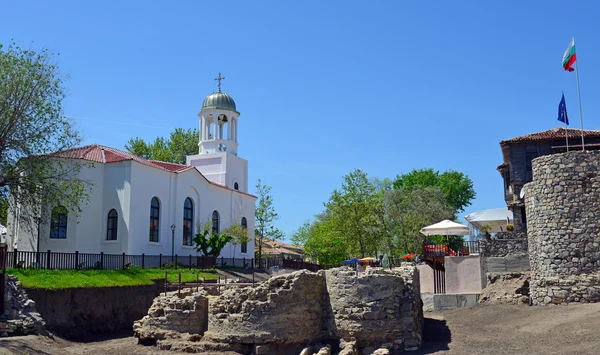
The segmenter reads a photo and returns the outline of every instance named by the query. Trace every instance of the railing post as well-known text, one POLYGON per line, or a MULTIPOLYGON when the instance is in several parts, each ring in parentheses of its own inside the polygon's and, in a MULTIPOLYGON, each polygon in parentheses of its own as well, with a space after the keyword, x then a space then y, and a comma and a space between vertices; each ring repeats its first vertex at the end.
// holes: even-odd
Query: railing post
POLYGON ((190 271, 192 268, 192 256, 190 253, 189 258, 189 264, 188 264, 190 271))
POLYGON ((243 257, 243 261, 242 265, 243 263, 243 268, 246 269, 246 259, 247 258, 243 257))
POLYGON ((175 268, 177 271, 178 267, 178 254, 175 254, 175 268))
POLYGON ((104 254, 102 251, 100 254, 100 269, 103 270, 104 270, 104 254))
POLYGON ((77 251, 75 251, 75 268, 73 269, 79 270, 79 252, 77 251))
POLYGON ((48 250, 47 253, 47 258, 46 269, 50 269, 51 257, 51 250, 48 250))
POLYGON ((221 267, 225 266, 224 265, 224 260, 223 262, 224 259, 222 255, 221 260, 221 267))
POLYGON ((233 256, 232 259, 232 267, 235 267, 235 256, 233 256))
POLYGON ((17 262, 18 264, 17 259, 18 259, 17 254, 18 254, 18 250, 16 247, 13 252, 13 268, 16 268, 17 266, 17 262))
POLYGON ((159 269, 163 268, 162 267, 162 253, 160 253, 159 256, 159 269))
POLYGON ((146 268, 145 267, 145 253, 142 253, 142 269, 146 268))
POLYGON ((125 270, 125 253, 122 253, 122 270, 125 270))

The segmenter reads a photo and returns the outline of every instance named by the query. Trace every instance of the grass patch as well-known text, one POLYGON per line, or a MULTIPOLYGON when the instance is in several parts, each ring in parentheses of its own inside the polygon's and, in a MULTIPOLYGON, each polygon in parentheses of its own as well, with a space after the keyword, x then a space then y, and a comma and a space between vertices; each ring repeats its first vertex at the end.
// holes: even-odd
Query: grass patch
POLYGON ((196 281, 197 276, 201 279, 216 279, 218 274, 213 270, 191 270, 187 269, 169 270, 154 268, 147 268, 143 269, 134 267, 124 270, 49 270, 41 269, 37 270, 33 269, 7 269, 7 274, 15 275, 22 282, 23 286, 29 288, 52 289, 78 288, 97 287, 128 286, 151 285, 155 279, 164 279, 166 271, 168 274, 168 280, 172 282, 178 282, 178 273, 181 272, 182 282, 191 282, 196 281))

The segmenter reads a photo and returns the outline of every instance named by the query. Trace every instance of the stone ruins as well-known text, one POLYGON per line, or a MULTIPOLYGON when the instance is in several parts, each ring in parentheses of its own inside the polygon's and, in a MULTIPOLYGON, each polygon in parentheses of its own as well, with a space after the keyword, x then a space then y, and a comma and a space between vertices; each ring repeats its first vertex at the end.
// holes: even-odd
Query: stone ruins
POLYGON ((600 298, 600 225, 597 220, 600 215, 600 151, 573 151, 565 153, 543 156, 533 160, 533 181, 525 186, 526 211, 528 223, 528 239, 531 274, 530 293, 533 305, 558 304, 576 302, 598 302, 600 298))
POLYGON ((41 316, 35 309, 35 302, 28 297, 17 277, 10 275, 6 275, 6 286, 5 295, 4 314, 0 315, 0 336, 34 334, 38 334, 44 330, 45 323, 41 316))
POLYGON ((418 272, 415 266, 405 266, 392 270, 373 268, 359 274, 347 268, 339 268, 315 273, 304 270, 274 277, 254 287, 230 287, 219 295, 210 294, 203 290, 197 293, 189 291, 183 292, 179 298, 175 291, 156 298, 148 314, 134 325, 134 332, 142 344, 156 344, 159 348, 193 352, 209 351, 248 354, 265 354, 324 355, 339 350, 341 355, 362 354, 395 354, 408 350, 417 350, 422 344, 423 315, 418 272))

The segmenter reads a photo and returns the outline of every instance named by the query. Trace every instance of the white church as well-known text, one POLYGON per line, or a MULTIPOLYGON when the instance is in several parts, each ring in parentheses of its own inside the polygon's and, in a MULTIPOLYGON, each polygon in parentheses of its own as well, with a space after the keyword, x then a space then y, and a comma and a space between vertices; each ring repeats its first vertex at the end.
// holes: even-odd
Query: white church
MULTIPOLYGON (((185 165, 148 160, 117 149, 95 144, 75 148, 59 153, 60 159, 73 159, 94 164, 83 164, 78 177, 91 182, 92 186, 89 204, 82 203, 80 216, 72 216, 63 206, 53 206, 51 217, 39 227, 39 251, 94 253, 139 255, 143 253, 147 255, 202 255, 195 250, 192 240, 200 225, 211 222, 213 231, 221 231, 233 224, 239 224, 248 229, 249 242, 242 245, 227 244, 221 253, 222 258, 254 258, 254 217, 256 197, 248 193, 248 162, 238 156, 238 121, 240 114, 233 99, 221 90, 220 72, 218 90, 206 97, 198 114, 200 122, 198 155, 188 156, 185 165)), ((15 218, 19 208, 10 209, 7 237, 8 247, 24 251, 36 251, 38 247, 38 233, 20 225, 20 218, 15 218)))

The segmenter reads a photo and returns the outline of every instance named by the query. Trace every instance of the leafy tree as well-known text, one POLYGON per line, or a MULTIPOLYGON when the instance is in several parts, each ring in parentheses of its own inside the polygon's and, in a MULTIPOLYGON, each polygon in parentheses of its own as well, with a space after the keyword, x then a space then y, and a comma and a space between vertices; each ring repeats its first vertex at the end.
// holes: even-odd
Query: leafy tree
POLYGON ((10 195, 9 204, 21 206, 19 217, 30 229, 49 216, 49 210, 53 206, 60 205, 77 214, 80 212, 80 203, 89 197, 90 184, 78 177, 82 164, 74 159, 53 159, 57 157, 66 157, 63 151, 78 145, 81 139, 71 120, 64 115, 62 104, 65 98, 64 79, 54 61, 54 54, 45 49, 38 51, 23 49, 13 43, 7 47, 0 46, 0 196, 6 198, 10 195))
POLYGON ((344 238, 349 248, 348 250, 363 257, 377 252, 380 246, 381 236, 381 221, 379 217, 381 210, 381 201, 377 194, 377 187, 368 179, 367 174, 358 168, 345 176, 341 188, 334 190, 325 206, 329 214, 328 223, 333 230, 344 238))
POLYGON ((222 233, 231 236, 230 242, 234 247, 234 255, 235 253, 235 248, 239 245, 249 242, 250 238, 249 237, 248 229, 243 227, 239 224, 233 224, 222 233))
POLYGON ((452 208, 446 204, 446 195, 441 192, 438 188, 430 187, 412 186, 414 187, 402 187, 387 191, 384 204, 385 212, 394 236, 393 247, 389 249, 394 254, 399 252, 410 253, 420 253, 425 236, 420 233, 420 229, 426 226, 440 221, 446 219, 451 219, 454 212, 452 208))
POLYGON ((198 143, 199 135, 197 129, 190 129, 176 128, 174 132, 171 132, 169 138, 157 137, 152 143, 146 142, 140 137, 130 138, 124 148, 131 153, 149 160, 153 160, 162 161, 180 164, 185 164, 186 160, 186 156, 191 155, 198 154, 198 143))
POLYGON ((350 254, 348 250, 348 245, 340 233, 337 233, 331 226, 328 213, 323 213, 316 216, 316 220, 312 223, 306 222, 295 232, 293 238, 297 243, 301 243, 304 247, 304 251, 311 261, 319 263, 323 265, 339 265, 345 260, 349 258, 350 254))
POLYGON ((447 205, 454 209, 454 214, 464 211, 464 208, 470 205, 472 200, 476 194, 474 190, 472 180, 466 175, 460 172, 450 170, 440 173, 430 168, 428 169, 414 169, 409 173, 397 176, 393 183, 394 189, 405 188, 410 188, 418 186, 423 187, 438 187, 445 197, 447 205))
POLYGON ((195 236, 193 240, 196 245, 196 250, 201 252, 205 256, 218 257, 221 253, 222 250, 226 245, 229 242, 234 238, 225 232, 221 233, 212 233, 212 223, 205 223, 202 227, 199 233, 195 234, 195 236))
POLYGON ((257 232, 258 251, 257 258, 260 266, 262 259, 262 250, 264 238, 275 239, 283 238, 283 233, 273 225, 274 223, 279 217, 275 210, 273 203, 273 199, 271 195, 271 186, 262 184, 261 180, 259 179, 256 186, 256 190, 258 197, 257 205, 255 209, 255 221, 257 232))

